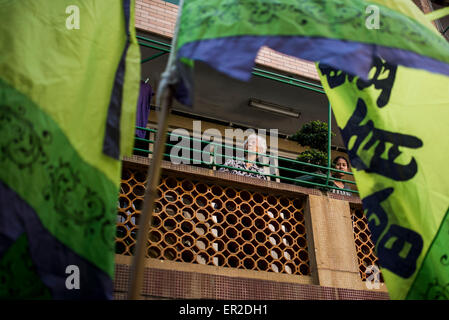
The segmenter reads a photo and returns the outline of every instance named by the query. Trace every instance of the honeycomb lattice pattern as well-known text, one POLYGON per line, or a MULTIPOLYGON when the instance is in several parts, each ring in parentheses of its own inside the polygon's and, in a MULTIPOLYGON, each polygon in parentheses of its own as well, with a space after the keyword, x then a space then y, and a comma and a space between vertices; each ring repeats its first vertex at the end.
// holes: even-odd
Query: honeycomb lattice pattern
MULTIPOLYGON (((378 259, 375 253, 375 247, 371 239, 371 233, 368 227, 368 222, 365 216, 362 208, 351 209, 352 215, 352 221, 353 225, 355 242, 359 264, 360 275, 362 279, 362 281, 366 281, 368 274, 369 276, 370 270, 367 274, 367 267, 372 266, 378 266, 378 259)), ((383 278, 380 272, 380 281, 384 282, 383 278)))
MULTIPOLYGON (((260 271, 267 271, 307 276, 310 272, 303 209, 305 200, 280 197, 190 180, 169 175, 164 175, 158 189, 159 197, 156 202, 149 238, 147 257, 159 259, 260 271)), ((146 180, 144 171, 124 168, 122 176, 116 242, 116 254, 132 255, 137 237, 136 232, 140 212, 142 208, 146 180)))

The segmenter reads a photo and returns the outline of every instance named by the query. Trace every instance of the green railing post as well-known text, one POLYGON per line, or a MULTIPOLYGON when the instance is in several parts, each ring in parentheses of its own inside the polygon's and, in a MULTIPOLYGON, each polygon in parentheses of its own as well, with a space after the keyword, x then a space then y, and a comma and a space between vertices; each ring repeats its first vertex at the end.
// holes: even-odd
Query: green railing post
POLYGON ((332 116, 331 105, 329 101, 328 108, 328 146, 327 151, 328 149, 327 155, 328 159, 327 160, 327 172, 326 185, 329 185, 330 170, 331 162, 331 114, 332 116))
MULTIPOLYGON (((253 75, 264 78, 299 87, 312 91, 320 93, 325 95, 322 85, 311 82, 298 79, 292 77, 288 77, 278 73, 272 72, 265 70, 259 68, 253 67, 252 72, 253 75)), ((141 36, 137 36, 138 42, 139 45, 161 51, 168 54, 171 50, 171 45, 165 43, 141 36), (141 41, 145 41, 151 43, 151 44, 146 43, 141 41)), ((143 60, 142 59, 141 64, 154 59, 164 54, 156 54, 151 57, 143 60)))
POLYGON ((157 58, 161 56, 166 54, 166 52, 161 52, 159 53, 158 53, 148 58, 141 60, 141 62, 142 64, 149 61, 157 58))

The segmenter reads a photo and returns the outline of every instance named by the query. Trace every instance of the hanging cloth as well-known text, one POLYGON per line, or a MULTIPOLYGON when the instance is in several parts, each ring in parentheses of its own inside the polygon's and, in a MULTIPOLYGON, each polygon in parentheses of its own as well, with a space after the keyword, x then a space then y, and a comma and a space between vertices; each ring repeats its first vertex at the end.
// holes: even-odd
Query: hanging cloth
MULTIPOLYGON (((150 109, 150 104, 152 95, 154 94, 151 85, 142 81, 141 81, 139 98, 138 100, 136 118, 136 126, 141 127, 146 127, 148 120, 150 109)), ((146 131, 141 129, 136 129, 136 136, 141 138, 145 138, 146 131)))

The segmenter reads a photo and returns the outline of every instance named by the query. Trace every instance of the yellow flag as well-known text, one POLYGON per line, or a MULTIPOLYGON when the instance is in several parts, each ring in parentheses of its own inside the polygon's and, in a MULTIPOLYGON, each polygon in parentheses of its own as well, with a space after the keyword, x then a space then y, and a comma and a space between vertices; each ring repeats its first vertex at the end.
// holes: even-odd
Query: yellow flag
POLYGON ((433 74, 425 71, 395 66, 378 59, 371 70, 369 80, 365 81, 319 64, 320 77, 331 104, 347 148, 371 233, 387 288, 392 299, 449 299, 449 189, 447 185, 449 178, 449 77, 433 74))

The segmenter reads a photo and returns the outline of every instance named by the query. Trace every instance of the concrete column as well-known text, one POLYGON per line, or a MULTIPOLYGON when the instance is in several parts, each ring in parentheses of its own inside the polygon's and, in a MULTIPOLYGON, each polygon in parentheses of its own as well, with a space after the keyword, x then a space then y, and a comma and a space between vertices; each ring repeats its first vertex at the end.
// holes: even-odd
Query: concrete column
POLYGON ((358 262, 356 251, 349 203, 345 201, 333 199, 323 196, 309 195, 306 209, 306 213, 308 222, 307 230, 308 234, 308 242, 312 276, 315 283, 322 286, 355 289, 367 289, 360 278, 358 262))

